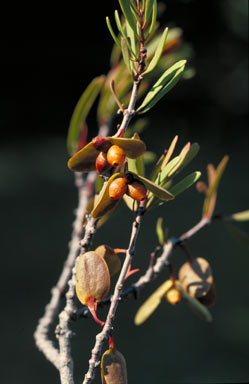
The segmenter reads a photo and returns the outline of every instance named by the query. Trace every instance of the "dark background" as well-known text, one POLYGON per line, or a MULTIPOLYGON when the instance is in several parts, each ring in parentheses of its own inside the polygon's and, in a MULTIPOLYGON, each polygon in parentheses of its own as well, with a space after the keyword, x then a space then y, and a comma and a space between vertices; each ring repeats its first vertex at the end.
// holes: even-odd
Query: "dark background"
MULTIPOLYGON (((34 348, 33 334, 37 321, 48 301, 51 287, 55 284, 66 256, 77 195, 73 185, 73 177, 66 165, 67 157, 65 140, 72 111, 79 97, 92 78, 108 71, 112 40, 105 26, 105 15, 112 16, 118 2, 108 1, 104 11, 96 8, 96 2, 89 2, 81 14, 78 9, 69 9, 76 17, 61 20, 59 13, 54 19, 60 26, 64 24, 66 34, 61 38, 60 30, 46 38, 47 18, 41 19, 42 37, 31 39, 33 28, 27 39, 16 33, 14 39, 1 39, 1 87, 0 140, 1 252, 1 300, 2 306, 1 321, 2 338, 0 379, 2 383, 60 383, 56 369, 34 348), (94 23, 86 24, 94 16, 94 23), (78 32, 69 36, 78 27, 78 32)), ((248 170, 249 166, 248 143, 248 61, 247 51, 248 31, 248 2, 243 0, 200 1, 166 0, 167 10, 161 22, 182 27, 186 41, 191 44, 194 52, 192 63, 197 71, 194 78, 179 84, 148 116, 152 122, 143 135, 149 149, 159 153, 169 144, 175 134, 180 134, 178 150, 188 141, 198 141, 202 149, 190 170, 201 170, 205 179, 205 168, 208 161, 217 164, 226 153, 231 157, 222 181, 216 211, 228 214, 248 208, 248 170)), ((214 321, 210 324, 204 323, 193 315, 183 302, 175 308, 164 302, 145 324, 138 328, 133 325, 133 319, 138 307, 159 284, 169 277, 167 272, 142 292, 138 302, 130 300, 119 307, 115 323, 117 346, 127 358, 129 383, 213 383, 246 382, 249 378, 249 327, 248 252, 231 239, 219 222, 204 230, 188 243, 193 256, 202 256, 209 260, 213 269, 217 288, 217 304, 212 310, 214 321)), ((155 227, 157 215, 163 216, 171 235, 179 235, 198 222, 201 213, 202 197, 192 188, 182 196, 145 218, 138 242, 136 263, 143 270, 147 266, 149 254, 157 243, 155 227)), ((83 320, 73 327, 78 336, 73 339, 73 352, 75 359, 76 383, 82 382, 97 328, 93 322, 83 320)), ((132 217, 124 206, 97 234, 94 245, 106 243, 114 247, 127 247, 132 217)), ((90 135, 97 130, 95 115, 89 115, 90 135)), ((184 255, 177 251, 174 258, 176 268, 184 262, 184 255)), ((241 228, 248 232, 249 228, 246 222, 241 228)), ((99 372, 95 381, 99 383, 99 372)), ((36 17, 31 20, 36 25, 36 17)))

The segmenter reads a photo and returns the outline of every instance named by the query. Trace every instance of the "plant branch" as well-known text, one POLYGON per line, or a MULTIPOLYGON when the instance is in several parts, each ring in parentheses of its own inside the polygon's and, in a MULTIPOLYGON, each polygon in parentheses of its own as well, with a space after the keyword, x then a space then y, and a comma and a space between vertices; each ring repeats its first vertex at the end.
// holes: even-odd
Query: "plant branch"
POLYGON ((127 250, 126 255, 119 277, 114 290, 114 293, 111 299, 111 303, 104 327, 100 333, 96 336, 96 340, 94 348, 92 350, 91 358, 89 361, 89 369, 84 378, 83 384, 87 384, 91 383, 95 376, 95 368, 99 365, 100 361, 100 356, 104 341, 112 329, 115 315, 119 300, 121 296, 124 283, 126 275, 133 258, 135 251, 136 242, 142 219, 144 211, 144 202, 141 202, 136 217, 133 223, 132 228, 129 246, 127 250))
POLYGON ((64 294, 67 283, 71 275, 72 270, 77 254, 79 251, 79 245, 80 237, 82 234, 82 220, 87 206, 89 194, 91 193, 91 186, 93 182, 93 174, 89 174, 85 181, 84 181, 79 173, 75 173, 75 184, 78 190, 79 202, 76 211, 76 216, 73 225, 73 229, 70 243, 69 244, 69 252, 60 276, 55 286, 51 291, 51 298, 45 309, 44 315, 42 317, 39 321, 34 336, 37 347, 54 366, 59 370, 60 362, 60 355, 58 350, 48 336, 51 324, 52 324, 58 312, 61 298, 64 294))
MULTIPOLYGON (((205 227, 211 223, 211 221, 215 220, 216 216, 211 220, 207 218, 203 218, 192 228, 183 234, 178 238, 171 237, 163 246, 161 256, 157 258, 154 258, 161 248, 162 247, 156 247, 150 258, 150 262, 148 268, 143 276, 140 277, 137 281, 124 291, 122 292, 121 297, 122 299, 132 295, 133 296, 137 297, 137 293, 140 291, 160 274, 163 269, 169 265, 169 259, 174 249, 196 234, 205 227)), ((77 311, 76 318, 87 317, 89 313, 88 307, 83 307, 77 311)), ((109 297, 99 303, 99 307, 109 304, 111 300, 111 297, 109 297)))

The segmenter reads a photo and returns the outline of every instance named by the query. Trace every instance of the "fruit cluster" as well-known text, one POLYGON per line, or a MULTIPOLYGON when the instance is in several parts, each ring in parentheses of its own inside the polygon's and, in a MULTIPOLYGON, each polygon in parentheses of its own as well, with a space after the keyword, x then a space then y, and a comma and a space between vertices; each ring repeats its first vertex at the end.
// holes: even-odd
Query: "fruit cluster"
POLYGON ((100 173, 103 173, 107 171, 112 167, 116 167, 122 165, 126 157, 134 159, 142 155, 146 149, 144 142, 140 139, 136 133, 132 138, 125 138, 109 137, 97 136, 88 144, 75 154, 69 159, 68 166, 72 171, 83 172, 87 172, 96 170, 100 173))
POLYGON ((128 175, 116 178, 114 181, 113 180, 109 187, 109 195, 111 199, 116 200, 121 198, 126 194, 135 200, 140 201, 144 200, 148 191, 142 182, 138 180, 135 180, 130 174, 126 174, 128 175))
POLYGON ((111 145, 107 151, 101 151, 97 157, 96 160, 96 170, 101 174, 107 171, 112 167, 116 167, 122 165, 125 159, 126 155, 125 151, 120 146, 116 145, 111 145))

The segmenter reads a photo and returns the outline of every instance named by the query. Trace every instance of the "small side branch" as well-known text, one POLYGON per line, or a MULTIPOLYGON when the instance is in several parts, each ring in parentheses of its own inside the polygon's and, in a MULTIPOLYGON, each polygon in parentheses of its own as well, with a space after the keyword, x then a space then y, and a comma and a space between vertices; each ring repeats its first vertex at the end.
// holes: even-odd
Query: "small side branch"
POLYGON ((58 370, 60 366, 60 360, 59 351, 48 337, 50 327, 54 320, 56 315, 57 315, 61 298, 65 291, 67 283, 71 275, 72 270, 77 254, 79 251, 79 243, 82 232, 82 220, 87 206, 89 195, 91 192, 92 174, 89 174, 85 182, 83 180, 80 174, 76 173, 75 176, 75 184, 77 187, 79 195, 79 202, 74 223, 73 224, 73 230, 71 240, 69 244, 69 252, 66 260, 64 264, 64 267, 55 287, 51 291, 51 298, 45 309, 44 315, 42 317, 39 321, 34 336, 37 347, 58 370))
POLYGON ((144 211, 144 203, 140 203, 140 207, 139 208, 135 219, 133 223, 129 246, 126 253, 126 257, 123 264, 119 277, 114 290, 114 293, 111 299, 111 303, 104 327, 100 333, 96 336, 96 340, 94 348, 92 350, 91 358, 89 361, 89 369, 84 378, 83 384, 87 384, 91 383, 95 376, 95 368, 99 365, 100 361, 100 356, 104 341, 112 329, 115 315, 119 300, 120 300, 125 279, 130 264, 131 264, 135 251, 136 242, 142 219, 144 211))

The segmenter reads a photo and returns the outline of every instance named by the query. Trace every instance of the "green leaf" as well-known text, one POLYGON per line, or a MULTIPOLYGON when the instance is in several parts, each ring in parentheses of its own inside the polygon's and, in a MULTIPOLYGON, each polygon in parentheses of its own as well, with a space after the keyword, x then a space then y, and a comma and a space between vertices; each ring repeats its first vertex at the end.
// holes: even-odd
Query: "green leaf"
POLYGON ((176 196, 183 192, 191 186, 200 178, 201 174, 201 172, 196 171, 187 176, 177 184, 170 188, 170 192, 175 196, 176 196))
POLYGON ((152 15, 152 19, 149 31, 149 35, 153 32, 156 24, 157 14, 157 0, 154 0, 153 4, 152 15))
POLYGON ((168 32, 168 28, 165 28, 165 29, 161 36, 159 43, 157 47, 153 58, 149 64, 147 68, 143 73, 143 75, 145 75, 153 71, 154 69, 157 65, 159 61, 165 46, 166 41, 168 32))
POLYGON ((181 60, 175 64, 164 72, 164 73, 157 81, 151 89, 147 94, 144 100, 137 110, 140 113, 144 113, 151 109, 163 96, 173 88, 180 79, 184 70, 186 64, 186 60, 181 60))
POLYGON ((134 173, 139 175, 144 176, 144 164, 143 155, 135 159, 128 158, 128 170, 134 173))
POLYGON ((96 169, 96 159, 99 153, 94 147, 91 141, 89 144, 88 144, 79 151, 74 154, 69 160, 68 162, 68 166, 72 171, 81 172, 86 172, 95 171, 96 169))
POLYGON ((216 176, 214 181, 210 186, 208 192, 210 198, 214 192, 216 192, 217 189, 222 175, 225 169, 228 162, 229 158, 228 156, 224 156, 220 163, 219 164, 216 170, 216 176))
POLYGON ((128 41, 130 41, 131 50, 133 53, 134 58, 137 58, 139 49, 138 45, 136 41, 135 34, 133 30, 130 26, 129 23, 126 23, 126 34, 127 32, 128 41))
POLYGON ((110 33, 114 41, 121 50, 121 44, 119 40, 115 34, 113 30, 110 22, 109 17, 106 17, 106 23, 110 33))
POLYGON ((105 80, 105 76, 99 76, 92 80, 92 81, 88 86, 79 99, 73 112, 69 126, 67 141, 67 145, 68 149, 70 155, 73 155, 77 150, 78 145, 81 134, 82 127, 92 106, 96 99, 103 85, 105 80))
POLYGON ((195 143, 191 144, 190 148, 183 160, 183 161, 180 166, 178 170, 178 173, 184 169, 196 156, 198 153, 200 149, 200 147, 198 143, 195 143))
POLYGON ((245 211, 235 213, 230 216, 234 221, 248 221, 249 219, 249 210, 245 210, 245 211))
POLYGON ((127 206, 130 210, 136 212, 138 208, 138 201, 135 200, 126 194, 123 197, 123 199, 127 206))
MULTIPOLYGON (((124 54, 130 59, 130 55, 131 55, 135 58, 136 57, 135 50, 133 51, 132 47, 128 38, 123 27, 122 26, 117 9, 114 14, 116 23, 119 30, 122 36, 125 40, 126 44, 125 50, 127 50, 128 51, 124 54)), ((127 59, 124 58, 124 61, 130 73, 132 71, 128 68, 131 68, 130 61, 129 59, 128 63, 129 61, 129 66, 127 66, 127 59)), ((121 39, 121 49, 124 57, 124 55, 122 45, 122 37, 121 39)))
POLYGON ((136 314, 134 319, 135 325, 140 325, 148 319, 156 309, 159 305, 161 302, 163 297, 166 293, 172 286, 172 284, 171 280, 168 280, 162 284, 142 305, 138 310, 136 314))
POLYGON ((127 68, 131 75, 133 73, 132 70, 130 63, 130 56, 128 47, 127 42, 125 39, 126 38, 121 37, 121 48, 124 61, 125 64, 127 68))
POLYGON ((165 189, 158 185, 157 185, 150 180, 149 180, 146 178, 136 174, 132 172, 128 172, 132 174, 134 178, 140 180, 150 192, 161 200, 170 200, 174 199, 174 196, 165 189))
POLYGON ((171 160, 166 166, 167 167, 164 167, 162 171, 158 176, 158 180, 157 178, 156 183, 159 183, 161 185, 165 183, 167 178, 169 175, 177 165, 180 161, 181 160, 180 156, 177 156, 171 160))
POLYGON ((165 235, 162 224, 163 224, 163 218, 161 217, 159 217, 157 221, 156 227, 156 231, 159 243, 162 245, 165 243, 165 235))
POLYGON ((163 169, 168 163, 171 158, 175 148, 176 144, 178 140, 178 135, 176 135, 172 141, 168 150, 162 164, 161 169, 163 169))
POLYGON ((219 164, 216 170, 215 176, 213 180, 213 181, 209 187, 207 192, 207 196, 204 202, 203 209, 203 214, 204 216, 208 215, 209 217, 211 216, 215 207, 214 208, 214 203, 210 212, 210 209, 211 205, 213 196, 216 194, 221 177, 226 167, 229 157, 225 155, 219 164))
POLYGON ((182 297, 186 299, 189 305, 193 312, 197 315, 202 319, 208 322, 212 322, 212 316, 209 310, 195 298, 189 295, 184 289, 180 283, 181 282, 176 281, 176 287, 180 289, 182 296, 182 297))
POLYGON ((153 168, 150 179, 155 182, 155 180, 159 173, 162 167, 163 162, 165 158, 165 154, 163 153, 157 161, 154 167, 153 168))
POLYGON ((119 3, 123 13, 125 17, 125 18, 134 32, 135 34, 136 32, 136 20, 135 20, 132 12, 130 6, 129 1, 125 0, 119 0, 119 3))
POLYGON ((154 1, 155 0, 148 0, 146 1, 145 10, 144 17, 144 21, 147 23, 151 15, 153 9, 154 1))
POLYGON ((224 220, 222 221, 226 229, 227 229, 234 239, 238 241, 240 245, 244 246, 247 250, 248 252, 249 250, 249 235, 245 232, 240 229, 229 221, 228 220, 224 220))
POLYGON ((117 27, 119 31, 124 38, 127 38, 127 36, 126 36, 120 20, 119 15, 117 10, 115 10, 114 15, 117 27))
POLYGON ((136 158, 140 156, 145 152, 146 148, 146 147, 143 141, 139 139, 134 137, 132 138, 122 138, 112 137, 108 137, 108 139, 113 145, 117 145, 123 148, 126 153, 127 157, 132 158, 136 158))

